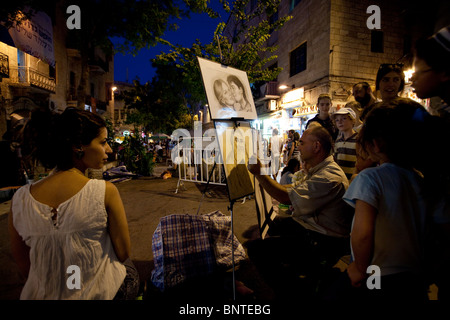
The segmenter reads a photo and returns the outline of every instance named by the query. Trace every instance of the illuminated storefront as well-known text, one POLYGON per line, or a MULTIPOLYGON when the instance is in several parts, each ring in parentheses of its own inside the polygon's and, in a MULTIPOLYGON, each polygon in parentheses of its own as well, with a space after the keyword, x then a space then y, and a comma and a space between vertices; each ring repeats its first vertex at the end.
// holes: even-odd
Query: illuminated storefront
MULTIPOLYGON (((277 128, 280 135, 285 139, 287 139, 287 132, 290 130, 295 130, 301 134, 305 129, 307 121, 316 115, 318 111, 316 105, 306 105, 303 88, 295 88, 282 95, 273 107, 274 112, 264 115, 260 115, 257 120, 253 122, 253 126, 261 132, 264 139, 268 141, 274 128, 277 128)), ((272 107, 273 101, 270 106, 272 107)))

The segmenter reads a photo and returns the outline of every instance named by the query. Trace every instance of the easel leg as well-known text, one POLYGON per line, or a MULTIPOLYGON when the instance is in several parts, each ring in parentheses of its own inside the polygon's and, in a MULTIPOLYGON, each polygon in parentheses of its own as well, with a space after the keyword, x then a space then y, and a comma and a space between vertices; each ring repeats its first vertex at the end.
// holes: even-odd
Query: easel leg
POLYGON ((231 223, 231 238, 232 236, 231 245, 232 267, 232 279, 233 297, 233 301, 237 300, 236 299, 236 290, 235 271, 235 267, 234 248, 234 232, 233 213, 233 200, 230 204, 229 211, 230 209, 231 223))

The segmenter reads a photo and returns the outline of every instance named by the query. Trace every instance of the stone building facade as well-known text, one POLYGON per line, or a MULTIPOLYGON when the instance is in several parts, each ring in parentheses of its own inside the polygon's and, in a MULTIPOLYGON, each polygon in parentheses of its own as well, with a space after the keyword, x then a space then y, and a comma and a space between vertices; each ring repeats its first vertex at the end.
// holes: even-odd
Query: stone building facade
MULTIPOLYGON (((450 24, 448 12, 448 1, 431 0, 426 7, 423 2, 400 0, 380 0, 376 1, 362 0, 281 0, 278 12, 278 17, 289 15, 293 17, 278 31, 273 32, 267 43, 268 46, 278 45, 277 58, 268 68, 275 66, 283 69, 274 81, 261 86, 259 96, 254 97, 260 120, 289 118, 270 125, 284 132, 289 129, 302 130, 307 119, 316 113, 315 104, 320 93, 327 93, 332 96, 334 107, 339 108, 352 98, 352 87, 356 82, 367 81, 375 91, 375 77, 381 63, 403 63, 405 70, 412 67, 412 51, 415 41, 420 37, 429 35, 446 25, 450 24), (381 24, 379 29, 373 29, 371 24, 374 12, 367 9, 372 5, 376 5, 379 9, 378 19, 381 24), (295 90, 299 93, 297 97, 289 97, 289 104, 284 104, 284 96, 295 90), (288 86, 287 90, 278 89, 281 84, 288 86)), ((239 24, 229 19, 225 35, 231 36, 239 24)), ((254 24, 260 19, 274 19, 264 16, 255 19, 254 24)), ((247 10, 251 10, 255 2, 251 0, 247 10)))
MULTIPOLYGON (((8 71, 2 75, 0 86, 1 90, 0 121, 0 137, 5 134, 10 124, 11 115, 17 112, 23 115, 27 114, 26 110, 31 111, 37 108, 47 108, 56 112, 62 112, 67 106, 76 106, 76 92, 81 76, 81 59, 79 50, 68 47, 65 8, 61 8, 59 1, 55 6, 56 13, 51 16, 53 27, 53 50, 56 63, 54 67, 39 59, 3 42, 0 42, 0 53, 3 58, 2 63, 8 71)), ((112 89, 114 81, 114 62, 113 55, 108 56, 98 48, 94 48, 90 54, 89 59, 89 79, 87 85, 85 104, 87 109, 96 110, 101 114, 107 113, 113 113, 113 106, 110 102, 112 98, 112 89)))
MULTIPOLYGON (((54 11, 48 14, 51 20, 53 35, 52 39, 55 64, 54 67, 34 56, 17 49, 14 44, 0 37, 0 140, 2 153, 14 150, 20 135, 20 129, 30 116, 33 111, 39 109, 60 113, 68 107, 77 107, 77 88, 80 82, 82 67, 80 52, 69 45, 68 36, 68 30, 66 24, 67 15, 63 6, 64 1, 57 1, 55 5, 54 11)), ((114 84, 114 62, 113 55, 107 55, 98 48, 94 48, 89 55, 88 64, 89 74, 84 102, 84 108, 100 114, 107 118, 114 119, 114 105, 112 88, 114 84)), ((7 29, 3 28, 2 32, 8 34, 7 29)))

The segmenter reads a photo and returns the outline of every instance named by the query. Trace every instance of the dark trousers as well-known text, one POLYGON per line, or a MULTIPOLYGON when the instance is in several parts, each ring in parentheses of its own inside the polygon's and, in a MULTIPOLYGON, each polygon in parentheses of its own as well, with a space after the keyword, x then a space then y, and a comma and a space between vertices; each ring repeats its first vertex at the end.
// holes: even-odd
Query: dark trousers
POLYGON ((247 248, 248 256, 267 283, 274 290, 276 295, 280 293, 285 292, 287 287, 291 286, 292 291, 297 289, 292 287, 299 278, 306 277, 316 279, 324 274, 325 270, 329 269, 336 264, 340 257, 349 253, 350 247, 349 238, 339 238, 327 236, 304 228, 298 222, 290 218, 277 218, 269 230, 269 237, 265 239, 258 239, 247 243, 247 248))

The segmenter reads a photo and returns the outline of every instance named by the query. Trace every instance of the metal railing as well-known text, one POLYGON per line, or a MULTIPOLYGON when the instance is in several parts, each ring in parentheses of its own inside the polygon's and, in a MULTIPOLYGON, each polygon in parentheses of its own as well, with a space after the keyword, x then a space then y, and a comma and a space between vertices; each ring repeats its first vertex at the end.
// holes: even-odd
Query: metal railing
POLYGON ((34 86, 48 91, 54 93, 56 92, 56 83, 55 79, 48 76, 40 72, 35 69, 28 66, 20 66, 16 67, 10 67, 10 84, 16 84, 34 86))
MULTIPOLYGON (((211 159, 206 157, 206 150, 196 149, 191 147, 187 148, 182 146, 182 143, 177 143, 174 150, 177 156, 173 156, 173 160, 177 164, 179 179, 177 185, 176 193, 178 192, 179 188, 184 186, 184 182, 207 183, 209 178, 209 184, 220 185, 226 185, 225 173, 223 169, 223 165, 220 163, 215 164, 211 163, 211 159)), ((188 145, 192 145, 190 142, 188 145)))

